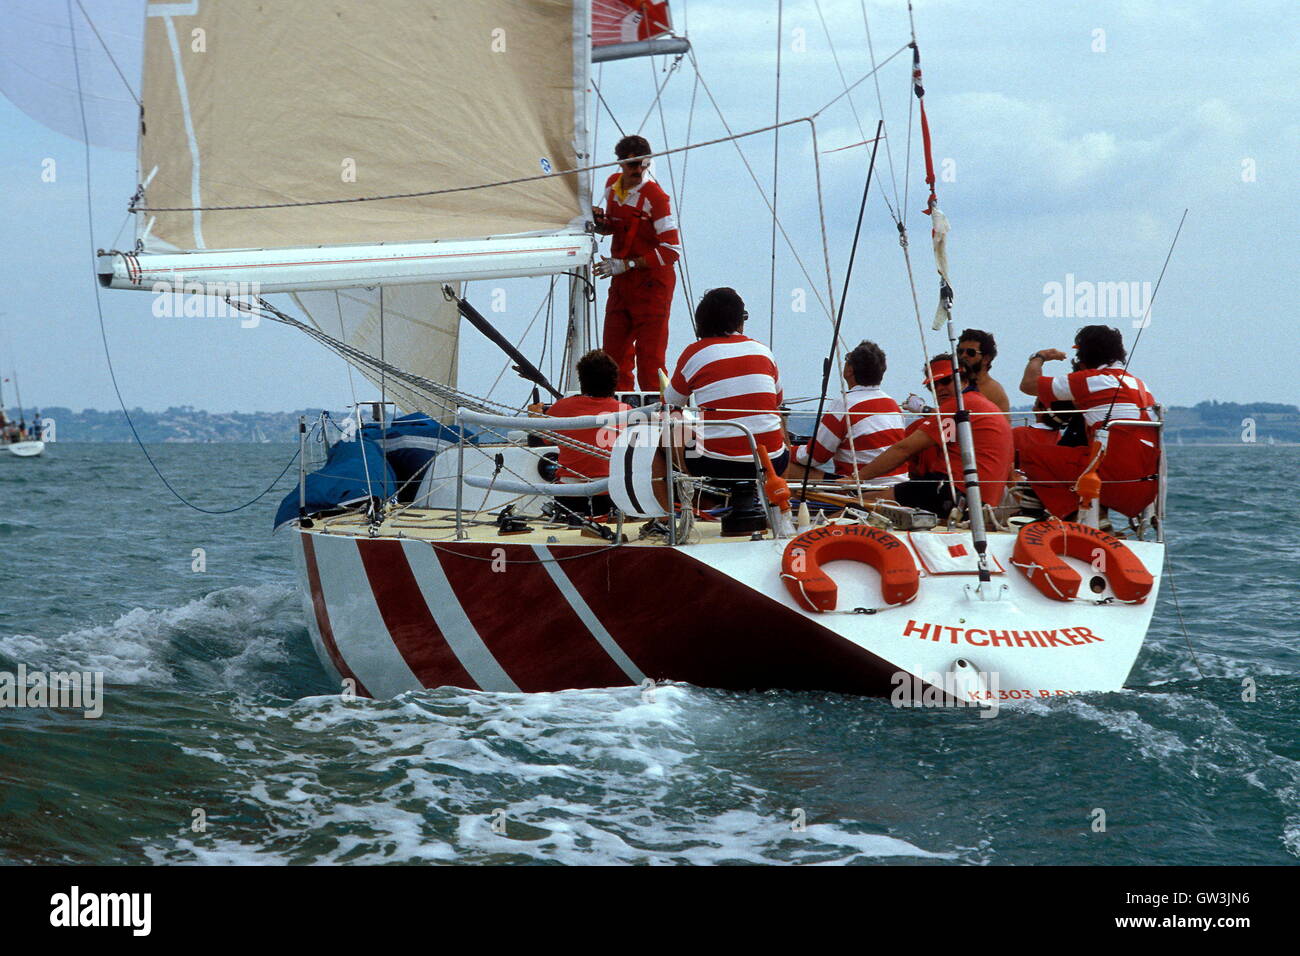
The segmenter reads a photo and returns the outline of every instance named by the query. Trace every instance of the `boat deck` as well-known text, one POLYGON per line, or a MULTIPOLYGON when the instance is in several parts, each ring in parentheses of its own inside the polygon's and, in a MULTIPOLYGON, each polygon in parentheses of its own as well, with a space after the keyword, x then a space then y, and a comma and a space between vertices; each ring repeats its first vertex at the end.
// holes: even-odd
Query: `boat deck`
MULTIPOLYGON (((374 530, 364 515, 353 512, 314 520, 311 530, 320 533, 360 537, 401 538, 439 542, 456 542, 455 513, 444 509, 425 509, 407 508, 385 518, 374 530)), ((531 530, 521 533, 501 534, 492 516, 484 514, 477 522, 465 522, 463 541, 482 544, 492 542, 505 544, 563 546, 599 546, 613 543, 583 529, 548 522, 544 519, 528 519, 524 521, 531 530)), ((745 536, 722 537, 720 522, 696 520, 683 546, 747 543, 752 540, 745 536)), ((643 518, 624 522, 625 547, 666 547, 668 541, 661 534, 638 540, 639 531, 646 522, 643 518)), ((1000 531, 989 529, 989 540, 1005 539, 1012 542, 1018 530, 1000 531)), ((949 529, 941 526, 932 530, 939 532, 965 529, 949 529)), ((770 532, 764 538, 772 540, 770 532)))

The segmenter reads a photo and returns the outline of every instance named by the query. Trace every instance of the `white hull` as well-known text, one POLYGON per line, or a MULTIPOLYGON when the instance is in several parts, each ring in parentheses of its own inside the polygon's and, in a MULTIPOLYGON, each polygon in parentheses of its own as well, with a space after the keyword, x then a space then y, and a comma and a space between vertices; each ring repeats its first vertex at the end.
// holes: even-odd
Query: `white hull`
MULTIPOLYGON (((1011 562, 1014 534, 990 534, 989 551, 1005 571, 993 576, 997 600, 979 600, 974 574, 936 575, 923 572, 918 597, 907 605, 882 607, 878 573, 866 565, 842 561, 828 565, 846 612, 807 612, 792 599, 779 575, 785 541, 720 540, 715 533, 692 545, 632 544, 614 549, 593 539, 487 535, 463 542, 422 540, 417 531, 384 528, 376 538, 338 523, 327 532, 295 530, 295 546, 314 643, 327 669, 341 678, 351 677, 371 696, 386 697, 422 687, 450 684, 492 691, 547 690, 669 679, 732 689, 783 687, 888 696, 901 673, 932 682, 968 661, 998 701, 1122 689, 1141 648, 1155 605, 1164 549, 1157 543, 1125 542, 1157 581, 1143 604, 1104 603, 1110 589, 1068 603, 1044 597, 1011 562), (883 608, 873 613, 851 613, 858 607, 883 608)), ((1088 566, 1065 558, 1089 580, 1088 566)))
POLYGON ((13 443, 3 446, 12 455, 18 457, 35 457, 43 454, 46 444, 42 441, 23 441, 13 443))

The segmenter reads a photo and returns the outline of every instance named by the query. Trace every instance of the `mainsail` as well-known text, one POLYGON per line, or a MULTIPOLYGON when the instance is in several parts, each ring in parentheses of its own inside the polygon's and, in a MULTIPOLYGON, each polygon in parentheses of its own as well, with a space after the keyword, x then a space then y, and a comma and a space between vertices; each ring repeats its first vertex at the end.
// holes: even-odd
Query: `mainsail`
MULTIPOLYGON (((458 316, 439 289, 446 282, 583 272, 597 248, 588 224, 592 174, 577 171, 592 161, 586 117, 593 44, 605 59, 681 51, 663 0, 281 0, 195 0, 154 3, 146 5, 135 249, 100 254, 100 283, 115 288, 198 292, 242 298, 289 291, 321 332, 415 375, 449 385, 455 384, 458 316)), ((369 370, 366 376, 407 411, 429 410, 418 392, 369 370)), ((587 305, 571 295, 571 322, 582 326, 587 305)), ((582 353, 580 336, 574 338, 573 361, 582 353)))
POLYGON ((547 175, 585 165, 589 10, 586 0, 376 0, 363 4, 348 0, 195 0, 147 5, 136 253, 100 260, 107 285, 149 289, 156 281, 250 282, 268 291, 560 272, 586 261, 592 244, 586 234, 588 174, 547 175))

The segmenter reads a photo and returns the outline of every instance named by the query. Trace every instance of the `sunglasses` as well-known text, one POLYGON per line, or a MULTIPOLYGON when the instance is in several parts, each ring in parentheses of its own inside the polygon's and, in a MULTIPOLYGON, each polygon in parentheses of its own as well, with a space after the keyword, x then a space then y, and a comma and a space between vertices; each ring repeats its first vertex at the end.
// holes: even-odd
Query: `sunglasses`
POLYGON ((981 350, 969 348, 960 348, 957 352, 961 355, 972 357, 978 356, 982 354, 981 350))
POLYGON ((950 376, 943 378, 934 380, 931 384, 935 386, 947 386, 952 384, 954 380, 952 376, 950 376))

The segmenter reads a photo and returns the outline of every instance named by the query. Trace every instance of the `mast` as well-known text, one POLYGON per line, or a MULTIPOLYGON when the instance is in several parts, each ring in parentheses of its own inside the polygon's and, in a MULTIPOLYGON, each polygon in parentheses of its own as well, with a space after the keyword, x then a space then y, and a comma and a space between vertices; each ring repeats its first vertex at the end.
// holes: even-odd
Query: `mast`
POLYGON ((591 303, 587 292, 591 285, 591 270, 589 266, 584 266, 568 278, 568 325, 566 341, 567 360, 562 379, 561 389, 566 392, 578 389, 577 362, 593 347, 590 334, 591 303))
MULTIPOLYGON (((908 7, 912 41, 913 65, 912 79, 913 89, 918 101, 926 172, 926 182, 930 190, 925 213, 931 216, 932 240, 937 270, 940 280, 939 303, 932 329, 945 325, 953 367, 956 436, 961 457, 972 538, 977 558, 979 583, 975 592, 982 600, 992 600, 998 597, 992 586, 987 547, 987 533, 984 522, 982 497, 970 424, 970 414, 965 405, 961 383, 956 334, 952 318, 954 294, 949 281, 946 242, 949 224, 939 207, 936 194, 930 132, 925 107, 921 67, 911 3, 908 7)), ((941 427, 940 440, 944 438, 941 427)))

